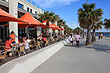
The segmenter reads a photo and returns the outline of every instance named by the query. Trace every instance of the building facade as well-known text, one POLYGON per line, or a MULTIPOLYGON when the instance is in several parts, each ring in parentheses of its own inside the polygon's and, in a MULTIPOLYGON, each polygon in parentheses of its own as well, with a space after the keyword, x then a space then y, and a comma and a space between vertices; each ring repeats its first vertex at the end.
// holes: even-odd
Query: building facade
MULTIPOLYGON (((35 18, 39 18, 38 14, 40 13, 43 14, 44 13, 44 9, 38 5, 38 4, 31 0, 0 0, 0 8, 4 10, 14 16, 18 18, 22 17, 26 12, 28 12, 35 18)), ((10 35, 8 34, 12 31, 14 31, 16 36, 16 43, 18 39, 18 35, 25 35, 26 31, 27 33, 26 28, 18 28, 18 23, 16 22, 9 22, 9 26, 4 27, 0 27, 0 38, 4 40, 5 40, 6 37, 10 35)), ((37 36, 41 34, 42 30, 41 32, 41 27, 38 27, 38 29, 32 29, 30 27, 30 30, 31 35, 35 35, 37 35, 37 36), (36 31, 37 30, 37 33, 34 33, 32 34, 31 31, 34 32, 32 31, 36 31)), ((5 24, 8 22, 3 22, 1 23, 0 24, 1 25, 5 24)))

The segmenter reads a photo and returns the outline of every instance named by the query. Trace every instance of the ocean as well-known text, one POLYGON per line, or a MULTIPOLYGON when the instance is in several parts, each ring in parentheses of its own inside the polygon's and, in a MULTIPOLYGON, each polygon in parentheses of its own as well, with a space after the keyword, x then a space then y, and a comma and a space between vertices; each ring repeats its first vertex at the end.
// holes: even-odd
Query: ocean
MULTIPOLYGON (((104 37, 110 37, 110 33, 106 32, 101 32, 99 34, 99 32, 94 34, 97 36, 100 34, 103 34, 104 37)), ((92 37, 92 32, 91 35, 92 37)), ((85 35, 86 35, 86 34, 85 33, 85 35)))

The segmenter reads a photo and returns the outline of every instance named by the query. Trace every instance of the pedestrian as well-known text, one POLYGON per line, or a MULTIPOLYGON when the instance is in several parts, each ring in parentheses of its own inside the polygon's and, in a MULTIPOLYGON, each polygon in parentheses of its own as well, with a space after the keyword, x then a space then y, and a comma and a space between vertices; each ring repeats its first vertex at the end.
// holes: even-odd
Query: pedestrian
POLYGON ((72 35, 71 33, 69 37, 70 39, 71 46, 73 46, 74 37, 72 35))
POLYGON ((103 34, 101 34, 101 40, 103 38, 103 34))
POLYGON ((100 36, 101 38, 100 33, 98 37, 99 37, 99 41, 100 40, 100 36))
POLYGON ((76 40, 76 44, 79 48, 79 42, 80 36, 78 32, 75 39, 76 40))

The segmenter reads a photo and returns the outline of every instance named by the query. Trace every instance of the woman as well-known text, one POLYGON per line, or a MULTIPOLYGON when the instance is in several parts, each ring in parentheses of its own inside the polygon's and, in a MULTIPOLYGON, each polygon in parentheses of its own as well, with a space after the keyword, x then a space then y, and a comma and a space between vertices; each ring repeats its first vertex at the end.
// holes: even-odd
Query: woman
MULTIPOLYGON (((27 40, 26 41, 26 37, 23 37, 23 42, 20 44, 25 45, 25 48, 23 49, 28 50, 29 48, 29 44, 27 40)), ((27 54, 25 52, 24 50, 24 54, 27 54)))
POLYGON ((71 46, 73 46, 74 36, 73 38, 72 34, 69 36, 70 40, 71 46))
POLYGON ((42 41, 42 36, 40 35, 38 39, 38 41, 42 41))
POLYGON ((79 42, 80 36, 78 32, 75 39, 76 39, 76 44, 79 48, 79 42))
POLYGON ((44 44, 45 44, 47 40, 45 36, 43 38, 44 44))

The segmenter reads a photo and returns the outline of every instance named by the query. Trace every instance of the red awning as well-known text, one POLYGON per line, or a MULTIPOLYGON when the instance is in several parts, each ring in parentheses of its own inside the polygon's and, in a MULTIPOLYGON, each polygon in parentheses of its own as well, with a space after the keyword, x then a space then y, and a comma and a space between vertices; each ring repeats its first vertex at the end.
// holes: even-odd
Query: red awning
POLYGON ((58 26, 53 23, 53 25, 57 30, 61 30, 58 26))
MULTIPOLYGON (((18 22, 18 27, 22 28, 27 27, 39 26, 44 27, 42 26, 47 26, 45 25, 34 18, 32 18, 34 17, 30 15, 32 14, 29 14, 28 12, 19 19, 22 20, 28 23, 20 22, 18 22)), ((9 24, 5 24, 7 25, 1 25, 4 26, 9 26, 9 24)))
POLYGON ((62 30, 66 30, 61 27, 60 28, 62 30))
MULTIPOLYGON (((53 30, 57 29, 52 25, 51 24, 50 22, 48 27, 52 28, 52 30, 53 30)), ((48 22, 46 20, 42 23, 46 24, 48 22)), ((43 28, 45 28, 44 26, 43 28)))
POLYGON ((8 21, 17 22, 25 22, 17 18, 6 12, 0 8, 0 22, 10 22, 8 21))
POLYGON ((38 26, 45 26, 45 25, 37 20, 30 14, 29 13, 28 11, 27 13, 20 18, 20 20, 22 20, 28 22, 28 24, 21 22, 18 23, 20 27, 24 26, 25 27, 29 26, 27 27, 38 26))

